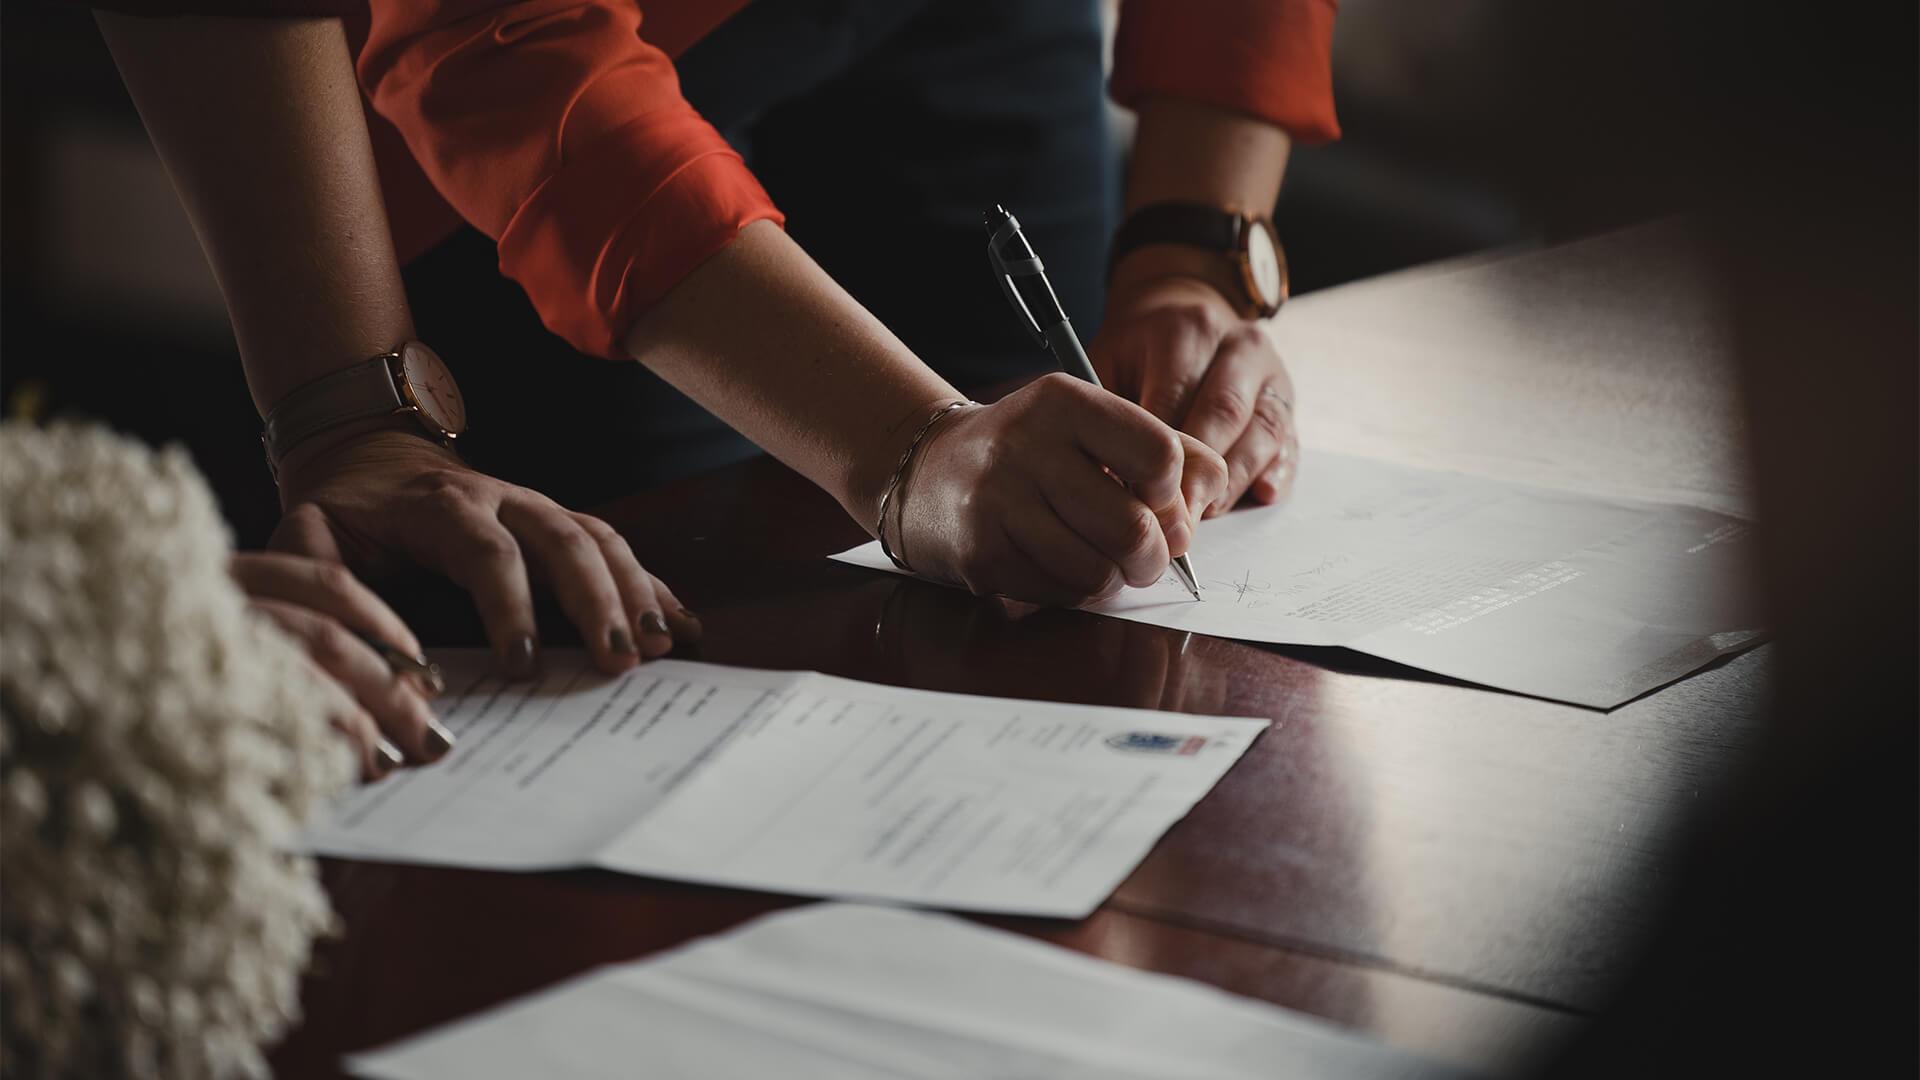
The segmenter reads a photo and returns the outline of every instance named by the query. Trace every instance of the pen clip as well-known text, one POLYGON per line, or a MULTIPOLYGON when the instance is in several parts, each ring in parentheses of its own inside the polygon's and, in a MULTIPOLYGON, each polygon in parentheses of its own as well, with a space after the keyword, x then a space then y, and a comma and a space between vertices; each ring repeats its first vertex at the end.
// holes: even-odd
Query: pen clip
POLYGON ((1029 334, 1042 348, 1050 347, 1045 334, 1037 318, 1012 280, 1016 273, 1020 276, 1043 275, 1044 266, 1037 257, 1031 257, 1009 264, 1001 252, 1001 245, 1011 237, 1019 235, 1017 219, 1002 209, 995 209, 1005 217, 998 228, 990 233, 987 249, 990 266, 1009 302, 1019 310, 1024 317, 1029 334))
POLYGON ((1048 347, 1048 342, 1036 318, 1017 288, 1013 285, 1012 276, 1003 269, 997 253, 990 243, 989 248, 990 260, 1001 288, 1011 302, 1025 317, 1026 328, 1033 339, 1043 348, 1048 347))

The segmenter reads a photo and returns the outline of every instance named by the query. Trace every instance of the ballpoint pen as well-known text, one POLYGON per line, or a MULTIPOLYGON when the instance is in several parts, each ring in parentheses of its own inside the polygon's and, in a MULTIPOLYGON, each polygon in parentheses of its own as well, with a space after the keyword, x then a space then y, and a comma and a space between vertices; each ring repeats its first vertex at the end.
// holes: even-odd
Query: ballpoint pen
MULTIPOLYGON (((990 266, 1011 304, 1023 314, 1030 334, 1053 353, 1064 371, 1096 386, 1102 385, 1044 272, 1044 265, 1025 237, 1014 215, 998 204, 986 214, 990 266)), ((1196 601, 1202 597, 1187 553, 1172 558, 1172 570, 1196 601)))

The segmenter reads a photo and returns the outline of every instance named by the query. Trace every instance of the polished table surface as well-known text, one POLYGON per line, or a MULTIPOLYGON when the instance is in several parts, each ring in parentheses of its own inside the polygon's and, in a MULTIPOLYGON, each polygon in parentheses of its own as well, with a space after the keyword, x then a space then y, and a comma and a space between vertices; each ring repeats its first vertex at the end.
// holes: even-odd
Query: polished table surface
MULTIPOLYGON (((1513 1070, 1600 1005, 1658 906, 1675 815, 1711 792, 1755 732, 1765 699, 1770 649, 1757 648, 1607 713, 1471 687, 1339 650, 1259 647, 1075 612, 1036 610, 826 561, 865 536, 824 494, 764 459, 599 508, 706 623, 706 639, 684 656, 734 665, 798 669, 938 690, 1273 718, 1277 724, 1088 920, 982 919, 1136 967, 1176 973, 1328 1018, 1411 1050, 1492 1071, 1513 1070)), ((1746 496, 1738 402, 1718 321, 1686 228, 1668 222, 1558 248, 1442 264, 1299 298, 1274 327, 1295 374, 1306 445, 1536 482, 1743 510, 1746 496)), ((337 1076, 339 1058, 588 970, 715 932, 798 899, 594 872, 508 874, 325 860, 322 869, 345 931, 319 951, 303 997, 306 1019, 273 1058, 283 1076, 337 1076)), ((429 642, 478 643, 457 599, 430 592, 395 599, 429 642)))

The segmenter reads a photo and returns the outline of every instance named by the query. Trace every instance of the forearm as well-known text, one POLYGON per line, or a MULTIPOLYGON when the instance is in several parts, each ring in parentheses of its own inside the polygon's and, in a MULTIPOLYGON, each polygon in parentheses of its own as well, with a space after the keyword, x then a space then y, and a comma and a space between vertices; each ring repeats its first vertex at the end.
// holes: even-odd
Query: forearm
POLYGON ((255 405, 263 417, 288 390, 393 347, 413 336, 413 328, 392 246, 345 38, 338 21, 188 17, 153 19, 99 13, 99 24, 156 147, 182 199, 225 297, 255 405))
MULTIPOLYGON (((1290 137, 1280 127, 1243 113, 1161 97, 1142 104, 1125 194, 1126 213, 1162 201, 1194 202, 1256 214, 1269 214, 1275 206, 1291 147, 1290 137)), ((1178 273, 1212 280, 1224 271, 1219 259, 1207 253, 1171 245, 1147 245, 1132 251, 1115 269, 1113 287, 1117 290, 1152 279, 1178 273)))
POLYGON ((633 322, 624 339, 626 351, 775 456, 835 496, 855 519, 872 528, 882 491, 906 439, 937 403, 961 396, 840 287, 777 226, 762 222, 748 226, 732 244, 693 272, 660 303, 633 322))

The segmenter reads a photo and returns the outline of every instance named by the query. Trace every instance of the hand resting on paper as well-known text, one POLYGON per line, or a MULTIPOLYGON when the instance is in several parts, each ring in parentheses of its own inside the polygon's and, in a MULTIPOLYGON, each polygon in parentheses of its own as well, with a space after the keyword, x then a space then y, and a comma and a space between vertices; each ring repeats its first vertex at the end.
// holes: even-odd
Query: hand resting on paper
POLYGON ((625 539, 599 518, 568 510, 543 495, 475 471, 450 450, 406 431, 376 429, 331 442, 316 440, 291 452, 279 471, 286 514, 269 543, 272 548, 335 561, 368 573, 390 572, 408 564, 441 572, 473 596, 501 673, 514 678, 530 677, 536 669, 538 649, 531 582, 548 584, 601 670, 613 675, 699 636, 700 624, 666 586, 641 566, 625 539))
POLYGON ((1139 401, 1149 412, 1217 451, 1226 461, 1230 476, 1221 497, 1205 509, 1205 516, 1216 516, 1233 508, 1245 496, 1263 505, 1281 501, 1291 489, 1300 454, 1292 410, 1294 390, 1280 353, 1256 321, 1243 318, 1215 286, 1195 277, 1173 274, 1115 287, 1110 294, 1108 315, 1089 352, 1103 378, 1117 392, 1139 401))

